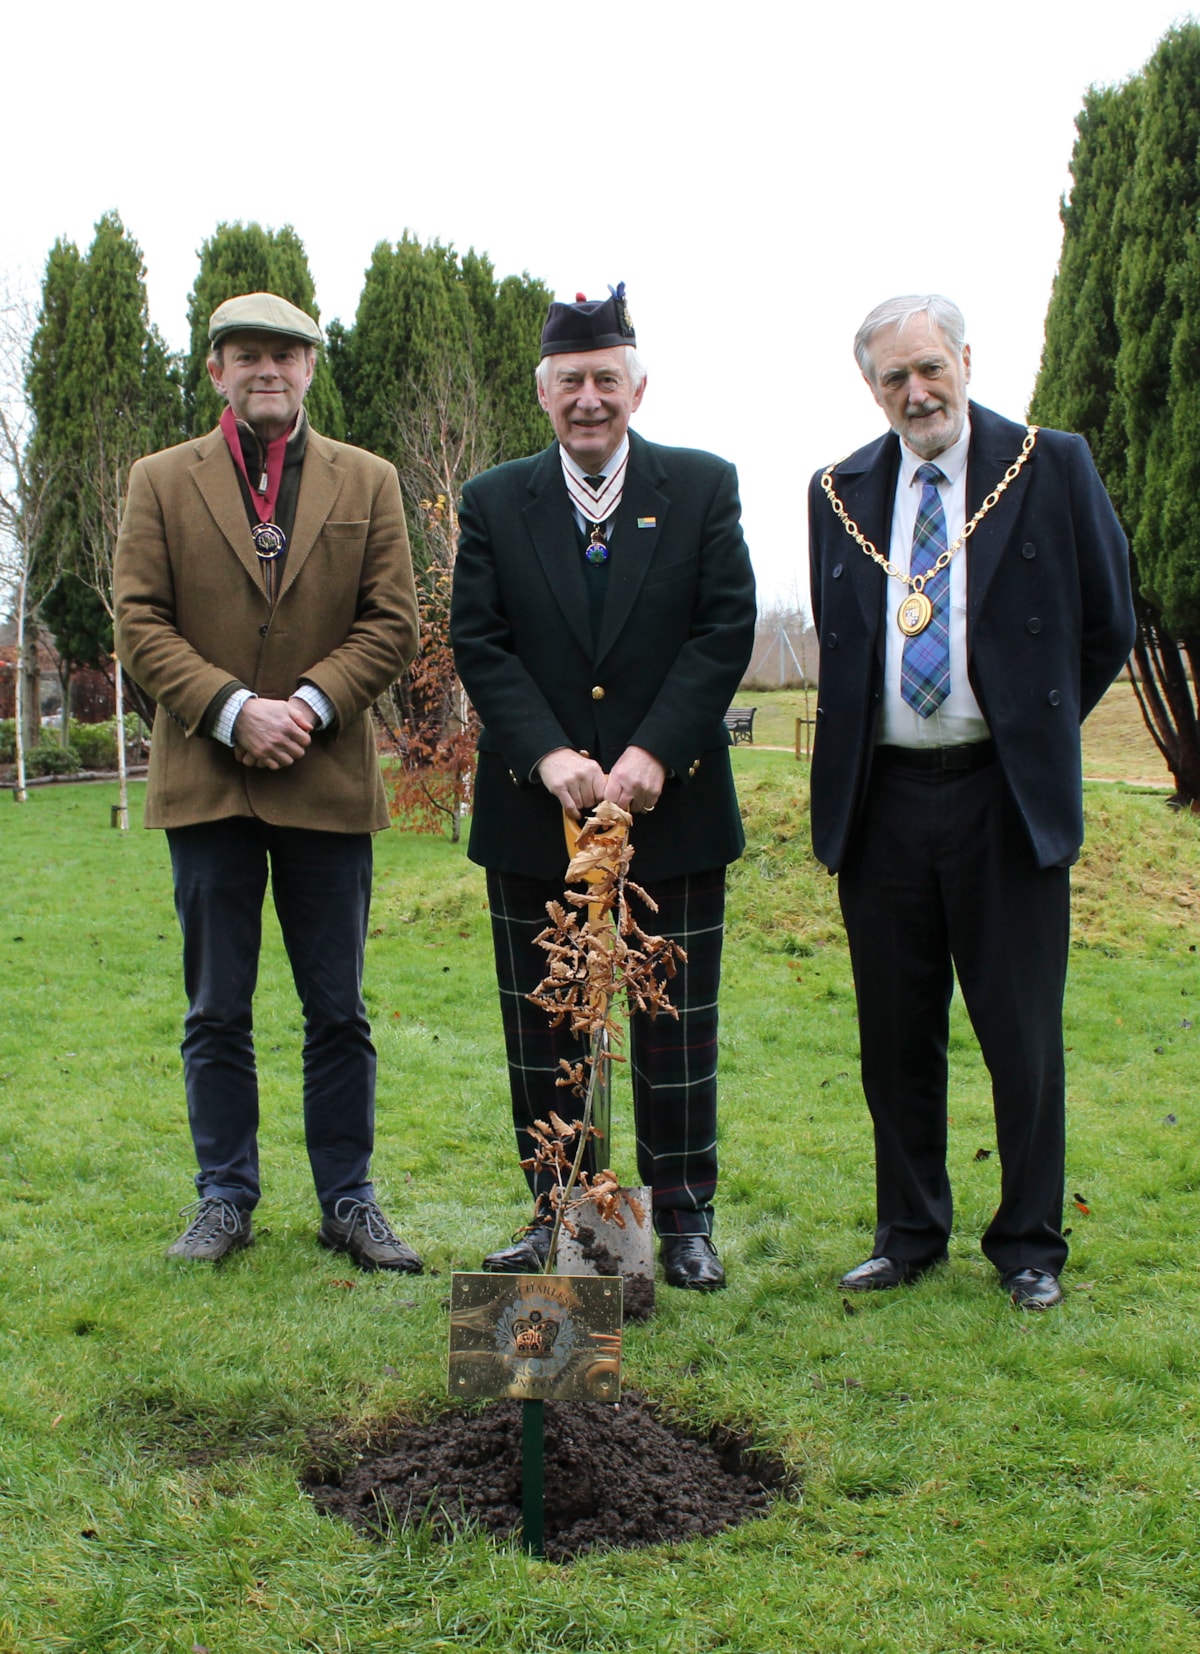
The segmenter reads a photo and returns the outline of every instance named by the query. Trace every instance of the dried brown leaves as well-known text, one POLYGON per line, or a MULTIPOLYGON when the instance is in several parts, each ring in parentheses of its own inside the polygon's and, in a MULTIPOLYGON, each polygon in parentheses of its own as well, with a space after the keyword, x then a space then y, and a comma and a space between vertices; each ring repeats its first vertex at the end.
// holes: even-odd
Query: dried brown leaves
MULTIPOLYGON (((592 1175, 582 1171, 572 1178, 581 1132, 588 1139, 598 1139, 601 1133, 581 1120, 568 1123, 551 1111, 549 1123, 537 1119, 529 1131, 535 1142, 534 1154, 520 1163, 525 1170, 552 1170, 556 1181, 545 1200, 543 1216, 557 1218, 571 1235, 577 1233, 569 1211, 585 1204, 592 1205, 602 1219, 614 1221, 624 1229, 625 1221, 620 1209, 620 1187, 611 1168, 592 1175)), ((643 1215, 630 1201, 640 1223, 643 1215)))
MULTIPOLYGON (((550 924, 534 941, 548 954, 549 971, 528 999, 551 1015, 553 1027, 568 1019, 572 1032, 596 1041, 606 1034, 610 1043, 620 1037, 620 1024, 611 1011, 616 996, 624 991, 631 1011, 679 1016, 668 997, 667 985, 686 954, 674 941, 647 933, 630 911, 629 896, 634 894, 654 913, 658 909, 650 896, 627 876, 634 852, 628 838, 632 817, 611 803, 601 803, 580 831, 577 848, 567 870, 568 885, 587 881, 587 892, 567 890, 564 903, 547 903, 550 924)), ((567 1074, 558 1082, 581 1093, 582 1065, 566 1066, 567 1074)))
MULTIPOLYGON (((598 1139, 602 1134, 579 1119, 567 1124, 556 1112, 551 1112, 549 1122, 538 1120, 528 1129, 535 1142, 534 1154, 521 1162, 522 1170, 548 1170, 554 1173, 555 1183, 547 1195, 538 1199, 545 1204, 540 1216, 554 1219, 573 1236, 578 1232, 570 1214, 586 1205, 592 1207, 601 1220, 615 1222, 620 1228, 625 1229, 625 1218, 620 1208, 622 1190, 613 1171, 607 1167, 591 1176, 582 1170, 572 1178, 581 1132, 588 1139, 598 1139)), ((626 1190, 626 1201, 639 1226, 646 1219, 640 1202, 626 1190)))
MULTIPOLYGON (((566 890, 564 901, 546 904, 550 923, 534 941, 548 956, 548 972, 528 998, 550 1015, 554 1027, 568 1020, 571 1032, 590 1041, 590 1054, 576 1063, 561 1060, 563 1072, 557 1083, 584 1099, 583 1119, 568 1125, 556 1114, 531 1128, 535 1151, 522 1167, 552 1174, 555 1182, 546 1200, 556 1228, 576 1232, 568 1213, 589 1204, 600 1218, 625 1226, 620 1207, 620 1186, 610 1168, 590 1175, 581 1169, 585 1142, 602 1136, 591 1124, 594 1093, 610 1062, 625 1060, 611 1049, 623 1032, 612 1006, 623 991, 631 1013, 679 1015, 668 996, 668 984, 687 955, 674 941, 644 931, 630 912, 629 897, 633 894, 654 913, 658 905, 627 875, 634 852, 629 842, 630 815, 609 803, 601 803, 580 831, 567 872, 567 884, 587 883, 586 892, 566 890)), ((624 1191, 640 1225, 645 1215, 624 1191)))

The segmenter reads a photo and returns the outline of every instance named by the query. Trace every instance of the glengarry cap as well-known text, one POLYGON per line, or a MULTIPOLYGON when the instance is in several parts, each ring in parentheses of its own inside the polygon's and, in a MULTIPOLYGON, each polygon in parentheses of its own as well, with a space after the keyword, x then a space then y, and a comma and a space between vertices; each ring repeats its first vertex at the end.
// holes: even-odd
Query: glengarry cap
POLYGON ((555 302, 550 306, 541 336, 541 355, 587 352, 626 346, 636 348, 636 336, 625 298, 625 282, 609 288, 609 297, 601 300, 589 300, 582 294, 577 294, 575 303, 555 302))

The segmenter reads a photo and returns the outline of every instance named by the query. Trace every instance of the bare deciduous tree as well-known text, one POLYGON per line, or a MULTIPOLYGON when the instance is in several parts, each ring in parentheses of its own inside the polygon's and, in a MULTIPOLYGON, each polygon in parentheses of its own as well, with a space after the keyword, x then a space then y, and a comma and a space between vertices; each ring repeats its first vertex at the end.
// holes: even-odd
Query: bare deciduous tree
POLYGON ((33 422, 25 392, 30 346, 37 320, 32 304, 6 285, 0 295, 0 586, 11 594, 17 633, 15 732, 16 778, 14 797, 18 803, 26 802, 26 746, 30 728, 39 713, 36 698, 31 709, 28 703, 29 683, 37 681, 38 627, 31 592, 34 558, 53 483, 53 469, 35 464, 32 453, 33 422))
MULTIPOLYGON (((94 440, 78 460, 81 485, 79 496, 82 539, 78 571, 80 578, 95 591, 111 622, 114 618, 113 572, 116 545, 130 467, 142 454, 145 440, 134 415, 121 410, 114 419, 112 410, 97 405, 93 418, 94 440)), ((128 781, 124 718, 125 687, 121 660, 114 650, 113 665, 118 792, 114 823, 123 831, 129 829, 128 781)))
POLYGON ((402 693, 401 775, 392 790, 395 814, 412 826, 436 831, 448 817, 454 842, 459 841, 462 816, 470 806, 478 722, 455 671, 449 636, 449 602, 459 535, 457 497, 467 479, 494 463, 499 446, 470 362, 447 360, 419 386, 413 382, 406 402, 394 411, 399 477, 407 502, 419 513, 418 580, 422 631, 421 646, 402 693))

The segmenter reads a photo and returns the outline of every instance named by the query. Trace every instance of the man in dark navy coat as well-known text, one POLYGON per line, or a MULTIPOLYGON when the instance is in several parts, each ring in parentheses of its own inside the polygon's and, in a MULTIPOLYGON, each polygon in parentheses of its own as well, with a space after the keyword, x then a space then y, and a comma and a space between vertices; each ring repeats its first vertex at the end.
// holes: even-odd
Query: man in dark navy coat
MULTIPOLYGON (((627 430, 647 386, 621 284, 606 300, 552 304, 543 332, 536 391, 558 439, 537 457, 504 464, 472 480, 464 491, 452 607, 452 635, 458 671, 483 723, 469 854, 486 868, 517 1143, 522 1158, 532 1152, 528 1126, 563 1106, 560 1059, 580 1060, 579 1043, 525 999, 546 972, 545 954, 531 944, 547 923, 545 903, 562 898, 567 861, 562 812, 579 821, 604 799, 634 814, 632 875, 660 904, 652 929, 679 942, 688 956, 669 992, 680 1018, 632 1016, 629 1037, 639 1176, 650 1187, 668 1284, 700 1290, 720 1288, 725 1276, 712 1241, 716 1156, 717 1007, 726 866, 744 848, 723 717, 750 658, 755 622, 754 582, 742 532, 735 470, 713 454, 649 444, 627 430)), ((523 1239, 484 1260, 488 1270, 524 1272, 542 1267, 550 1233, 537 1217, 523 1239)))
POLYGON ((1079 728, 1127 658, 1135 634, 1126 543, 1082 438, 1013 424, 966 399, 971 360, 960 310, 932 295, 892 299, 872 310, 857 334, 854 354, 892 432, 814 477, 809 500, 812 599, 821 652, 811 803, 814 848, 838 881, 857 994, 863 1083, 875 1132, 877 1220, 873 1255, 841 1279, 844 1290, 872 1290, 909 1282, 945 1259, 953 1212, 946 1162, 948 1016, 955 973, 992 1079, 1002 1197, 981 1244, 1017 1306, 1040 1310, 1060 1301, 1065 1138, 1062 1015, 1069 928, 1069 871, 1083 837, 1079 728))

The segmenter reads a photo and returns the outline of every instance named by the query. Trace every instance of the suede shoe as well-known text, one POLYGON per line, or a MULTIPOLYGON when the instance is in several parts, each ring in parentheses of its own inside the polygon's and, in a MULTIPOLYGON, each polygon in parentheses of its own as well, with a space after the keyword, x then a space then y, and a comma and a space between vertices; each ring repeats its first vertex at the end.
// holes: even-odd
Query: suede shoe
POLYGON ((840 1289, 858 1292, 889 1289, 915 1281, 935 1267, 947 1261, 947 1254, 943 1253, 933 1257, 919 1260, 898 1259, 882 1256, 869 1258, 843 1276, 839 1282, 840 1289))
POLYGON ((190 1260, 217 1263, 232 1251, 253 1245, 251 1212, 219 1197, 204 1197, 180 1211, 180 1216, 194 1215, 184 1232, 167 1251, 167 1256, 190 1260))
POLYGON ((549 1255, 551 1236, 551 1225, 539 1222, 518 1237, 514 1244, 486 1256, 482 1262, 482 1271, 492 1273, 542 1273, 549 1255))
POLYGON ((1002 1277, 1003 1289, 1007 1291, 1014 1306, 1024 1310, 1041 1311, 1060 1303, 1064 1297, 1058 1278, 1052 1273, 1031 1268, 1005 1272, 1002 1277))
POLYGON ((666 1283, 674 1287, 708 1292, 723 1289, 726 1284, 725 1272, 712 1240, 705 1234, 688 1235, 665 1235, 661 1237, 660 1248, 666 1283))
POLYGON ((335 1204, 334 1216, 324 1216, 317 1237, 319 1244, 328 1250, 347 1253, 361 1270, 389 1269, 418 1275, 423 1269, 422 1259, 395 1234, 376 1201, 344 1197, 335 1204))

